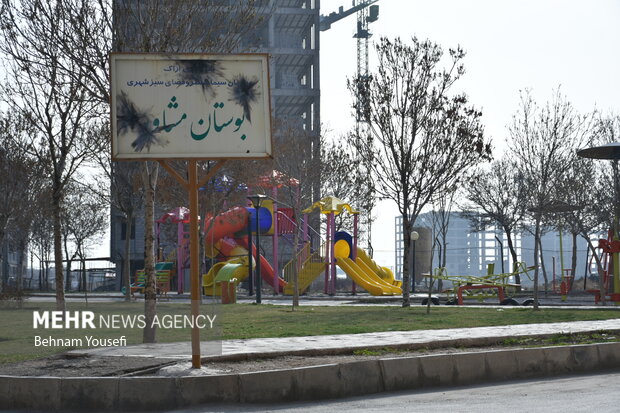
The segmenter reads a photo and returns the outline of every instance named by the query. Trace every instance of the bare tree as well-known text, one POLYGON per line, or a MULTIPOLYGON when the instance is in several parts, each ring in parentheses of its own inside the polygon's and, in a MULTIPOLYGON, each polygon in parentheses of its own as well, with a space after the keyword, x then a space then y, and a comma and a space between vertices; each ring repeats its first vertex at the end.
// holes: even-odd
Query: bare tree
MULTIPOLYGON (((37 199, 42 193, 41 189, 42 181, 41 176, 43 171, 40 163, 22 149, 21 142, 32 131, 28 124, 23 117, 0 112, 0 173, 3 178, 0 182, 0 229, 0 245, 4 245, 6 232, 11 232, 20 252, 20 258, 24 254, 30 232, 30 226, 32 217, 36 208, 37 199)), ((8 274, 2 274, 2 289, 6 285, 8 274)), ((8 260, 3 255, 2 260, 8 260)))
MULTIPOLYGON (((440 246, 439 263, 439 267, 446 268, 447 262, 448 234, 454 201, 457 192, 455 188, 451 188, 443 197, 439 198, 433 203, 434 207, 432 211, 433 232, 434 234, 433 245, 437 244, 440 246)), ((438 280, 438 290, 442 292, 443 280, 438 280)), ((428 309, 430 309, 430 303, 428 303, 428 309)))
MULTIPOLYGON (((110 1, 67 0, 62 3, 62 15, 71 29, 60 31, 55 37, 55 41, 65 49, 70 61, 81 68, 81 74, 72 79, 87 89, 91 98, 105 105, 109 102, 108 55, 109 51, 124 52, 157 52, 161 53, 194 52, 227 53, 236 50, 246 50, 258 45, 258 37, 251 36, 262 21, 262 14, 258 13, 255 0, 222 2, 214 0, 203 2, 184 0, 172 2, 157 0, 138 2, 127 0, 110 1)), ((153 242, 154 238, 153 223, 155 191, 159 172, 157 163, 143 162, 143 185, 145 189, 145 270, 147 278, 145 296, 145 313, 148 327, 155 314, 155 286, 153 242)), ((144 342, 155 341, 155 330, 145 332, 144 342)), ((107 113, 106 106, 102 106, 102 113, 107 113)), ((71 74, 70 70, 66 67, 64 72, 71 74)), ((269 13, 266 8, 261 13, 269 13)))
POLYGON ((278 131, 276 143, 279 149, 274 159, 274 166, 276 170, 283 174, 285 178, 281 183, 282 186, 278 194, 285 200, 284 204, 292 208, 296 227, 293 237, 293 279, 288 281, 293 283, 293 311, 299 304, 299 288, 298 257, 296 249, 300 244, 303 209, 309 207, 315 201, 312 197, 317 183, 321 178, 321 168, 317 166, 313 144, 313 140, 309 139, 306 132, 295 126, 282 121, 277 125, 278 131))
POLYGON ((32 246, 31 252, 39 260, 39 290, 43 290, 47 291, 49 288, 49 282, 48 278, 49 272, 49 263, 52 257, 53 243, 53 224, 51 216, 51 208, 49 202, 51 189, 44 187, 41 195, 35 204, 38 213, 34 214, 31 228, 30 243, 32 246))
MULTIPOLYGON (((135 217, 143 207, 144 190, 142 184, 142 169, 143 165, 139 162, 113 162, 110 149, 110 128, 107 122, 100 121, 92 125, 88 132, 100 138, 92 140, 97 144, 93 147, 93 156, 96 168, 92 178, 94 184, 90 187, 98 196, 102 202, 111 206, 112 214, 117 215, 131 234, 135 217)), ((131 259, 131 236, 127 235, 125 240, 122 252, 118 251, 110 251, 112 256, 121 256, 123 264, 121 272, 122 283, 125 289, 125 301, 131 301, 131 291, 130 287, 131 281, 130 267, 131 259)))
POLYGON ((1 11, 4 21, 0 28, 3 40, 0 44, 0 52, 5 58, 5 67, 9 80, 3 86, 4 94, 12 107, 26 117, 36 132, 24 150, 28 150, 42 162, 47 162, 49 166, 47 173, 51 184, 52 196, 54 236, 54 250, 57 310, 65 310, 64 294, 61 216, 65 187, 81 165, 86 161, 90 152, 82 129, 92 113, 93 105, 87 98, 87 92, 81 83, 74 80, 84 74, 84 69, 67 58, 64 50, 57 40, 57 33, 67 30, 68 22, 60 11, 61 5, 58 1, 43 2, 36 0, 25 0, 18 2, 2 0, 1 11))
POLYGON ((66 210, 64 224, 67 230, 68 240, 72 242, 75 252, 73 256, 80 259, 82 272, 79 282, 80 289, 86 290, 85 261, 89 248, 96 242, 96 238, 104 233, 108 224, 107 215, 105 212, 108 203, 104 203, 99 195, 89 187, 74 181, 75 189, 67 193, 66 210))
MULTIPOLYGON (((343 143, 343 139, 336 142, 330 142, 323 134, 320 139, 321 156, 320 167, 321 193, 327 195, 334 196, 349 203, 364 214, 370 215, 376 201, 372 196, 368 199, 369 191, 373 186, 364 172, 363 164, 357 162, 351 146, 343 143)), ((336 230, 352 226, 352 214, 339 214, 336 218, 336 230)), ((364 228, 360 228, 359 238, 365 237, 364 228)), ((372 216, 370 216, 368 221, 372 223, 372 216)), ((353 139, 350 135, 347 139, 353 139)))
MULTIPOLYGON (((15 143, 15 139, 20 139, 19 135, 14 135, 9 137, 1 135, 12 132, 10 128, 0 130, 0 149, 0 169, 5 177, 0 184, 0 190, 5 194, 0 204, 0 215, 2 219, 2 236, 0 242, 4 241, 9 242, 13 250, 17 253, 16 290, 19 308, 23 305, 23 279, 27 260, 28 248, 34 217, 42 212, 38 207, 42 200, 42 195, 45 194, 43 170, 43 166, 27 154, 20 150, 20 146, 15 143)), ((7 281, 7 274, 3 274, 2 284, 4 289, 7 281)), ((3 256, 2 260, 8 260, 8 256, 3 256)), ((3 247, 2 254, 6 251, 3 247)))
MULTIPOLYGON (((463 207, 463 215, 469 219, 476 229, 481 230, 490 226, 496 226, 502 229, 505 234, 513 265, 513 271, 517 270, 518 256, 514 240, 526 210, 523 180, 513 162, 509 158, 505 157, 493 162, 488 170, 481 170, 472 177, 464 190, 469 204, 463 207)), ((516 274, 516 284, 520 284, 520 276, 516 274)))
POLYGON ((519 108, 509 128, 509 138, 508 142, 511 156, 515 159, 516 165, 526 187, 526 195, 534 231, 534 309, 538 311, 539 273, 539 249, 543 220, 547 213, 546 208, 553 200, 556 187, 568 171, 576 149, 583 146, 591 129, 591 115, 580 115, 557 89, 552 99, 543 107, 538 106, 528 90, 522 93, 519 108))
POLYGON ((483 137, 483 127, 480 122, 481 112, 468 105, 468 98, 463 94, 450 95, 450 91, 455 83, 464 73, 463 59, 466 53, 461 49, 449 50, 450 64, 445 70, 439 65, 444 52, 441 47, 429 41, 422 42, 413 37, 411 45, 404 44, 399 38, 393 41, 383 38, 377 43, 378 71, 368 78, 356 79, 349 87, 352 93, 362 92, 365 97, 361 100, 369 103, 367 109, 361 111, 365 120, 369 123, 372 136, 370 140, 361 139, 356 142, 358 152, 370 168, 369 172, 378 196, 395 202, 403 219, 404 249, 403 272, 403 306, 410 306, 408 265, 412 226, 423 207, 445 194, 448 189, 457 186, 470 168, 490 158, 491 146, 483 137))
POLYGON ((556 223, 558 228, 571 234, 572 242, 571 267, 573 277, 571 280, 571 289, 576 276, 577 254, 577 239, 585 231, 587 231, 585 238, 588 243, 591 244, 589 231, 600 226, 600 222, 597 218, 598 214, 592 214, 593 208, 586 205, 591 202, 596 202, 594 198, 596 191, 592 191, 592 185, 598 178, 594 167, 594 163, 591 159, 578 158, 575 154, 575 158, 561 184, 560 190, 563 195, 563 199, 567 206, 567 211, 564 213, 558 213, 556 217, 556 223))

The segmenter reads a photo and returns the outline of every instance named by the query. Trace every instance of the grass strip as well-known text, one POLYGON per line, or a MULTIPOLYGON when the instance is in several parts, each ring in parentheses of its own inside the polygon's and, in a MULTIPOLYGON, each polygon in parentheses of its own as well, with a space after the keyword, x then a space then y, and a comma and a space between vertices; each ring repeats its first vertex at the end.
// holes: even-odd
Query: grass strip
MULTIPOLYGON (((292 311, 290 307, 268 305, 234 304, 215 306, 218 318, 216 323, 220 329, 222 339, 238 339, 347 334, 393 331, 406 331, 426 329, 440 329, 539 323, 600 320, 620 317, 620 309, 615 308, 585 309, 562 309, 546 308, 536 312, 527 307, 499 309, 495 308, 435 307, 427 316, 425 307, 417 306, 406 308, 394 306, 304 306, 292 311)), ((26 302, 22 309, 0 308, 0 363, 13 362, 47 356, 75 348, 70 346, 50 347, 34 346, 35 336, 77 338, 90 334, 100 339, 126 337, 127 345, 142 343, 142 328, 107 328, 94 330, 74 329, 33 329, 33 312, 55 310, 55 304, 43 302, 26 302)), ((69 302, 66 307, 68 311, 85 310, 92 311, 97 315, 113 315, 136 316, 144 313, 144 302, 99 302, 86 304, 69 302)), ((190 341, 190 328, 159 328, 157 334, 158 342, 190 341)), ((190 304, 170 303, 158 303, 158 315, 189 315, 190 304)))

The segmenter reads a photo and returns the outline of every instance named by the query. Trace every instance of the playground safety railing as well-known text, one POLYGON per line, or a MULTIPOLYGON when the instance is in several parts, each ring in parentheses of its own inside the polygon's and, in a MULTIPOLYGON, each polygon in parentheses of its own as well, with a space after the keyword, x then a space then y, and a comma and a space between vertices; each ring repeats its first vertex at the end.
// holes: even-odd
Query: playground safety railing
POLYGON ((279 222, 287 222, 288 225, 295 230, 281 234, 281 239, 285 241, 288 245, 292 247, 293 251, 298 251, 298 254, 306 248, 308 243, 310 243, 310 251, 317 251, 325 246, 321 247, 321 243, 324 242, 320 234, 315 229, 310 226, 307 227, 308 232, 308 236, 304 241, 304 236, 302 232, 302 228, 293 220, 291 216, 285 214, 278 210, 278 218, 279 222))
POLYGON ((292 286, 295 274, 297 271, 300 291, 304 290, 320 272, 321 266, 325 264, 325 259, 321 252, 326 248, 324 242, 318 249, 312 250, 310 242, 306 242, 304 246, 300 249, 293 259, 286 264, 283 268, 283 279, 292 286))

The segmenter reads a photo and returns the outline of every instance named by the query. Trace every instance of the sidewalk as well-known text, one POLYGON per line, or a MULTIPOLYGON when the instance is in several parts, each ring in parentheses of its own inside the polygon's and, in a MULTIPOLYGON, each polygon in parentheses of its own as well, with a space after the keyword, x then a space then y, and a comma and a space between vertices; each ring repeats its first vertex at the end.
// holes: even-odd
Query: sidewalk
MULTIPOLYGON (((200 347, 203 358, 245 359, 252 356, 303 355, 334 354, 348 352, 357 349, 368 349, 388 347, 415 348, 426 347, 430 348, 464 346, 482 346, 492 344, 507 338, 530 336, 543 336, 564 333, 583 333, 601 331, 620 331, 620 318, 596 321, 582 321, 469 328, 405 331, 334 335, 273 338, 261 338, 241 340, 225 340, 221 342, 221 356, 219 352, 219 346, 204 341, 200 347)), ((142 344, 129 346, 74 350, 68 353, 75 355, 94 356, 125 356, 176 359, 191 359, 191 342, 178 342, 173 343, 142 344)))
MULTIPOLYGON (((218 374, 118 377, 24 377, 0 376, 0 405, 32 410, 94 410, 101 411, 178 409, 187 406, 212 406, 217 403, 272 403, 360 396, 393 391, 409 391, 438 386, 468 386, 473 384, 574 374, 620 369, 620 342, 527 348, 509 348, 489 351, 439 352, 435 354, 384 358, 241 373, 224 373, 218 374)), ((620 331, 620 319, 471 328, 303 337, 237 340, 221 341, 221 352, 211 357, 244 358, 290 354, 308 355, 336 353, 360 348, 407 347, 475 346, 495 343, 509 337, 595 332, 603 330, 613 332, 620 331)), ((190 342, 183 342, 71 351, 74 355, 125 356, 190 359, 190 342)), ((207 347, 203 342, 202 354, 205 359, 207 347)))

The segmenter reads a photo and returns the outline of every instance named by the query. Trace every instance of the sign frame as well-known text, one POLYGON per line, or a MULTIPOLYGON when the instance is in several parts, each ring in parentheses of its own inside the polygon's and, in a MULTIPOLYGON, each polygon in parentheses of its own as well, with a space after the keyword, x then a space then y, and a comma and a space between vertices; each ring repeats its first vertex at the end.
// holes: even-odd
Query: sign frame
POLYGON ((176 160, 258 159, 271 158, 273 145, 271 110, 271 92, 268 54, 254 53, 229 55, 197 53, 110 53, 110 80, 112 160, 176 160), (194 134, 193 128, 200 129, 200 125, 207 125, 207 117, 209 126, 210 136, 200 138, 203 134, 194 134), (155 96, 165 96, 168 106, 153 109, 155 96), (173 121, 166 125, 166 110, 172 108, 173 121), (224 120, 217 126, 217 113, 224 114, 224 120), (174 113, 180 103, 184 103, 183 113, 174 113), (193 111, 195 119, 188 119, 185 109, 193 111), (138 70, 145 70, 146 76, 138 76, 138 70), (249 119, 252 111, 254 124, 249 119), (243 106, 238 100, 245 98, 243 106), (220 106, 213 109, 214 102, 220 106), (213 128, 210 127, 213 113, 213 128))

